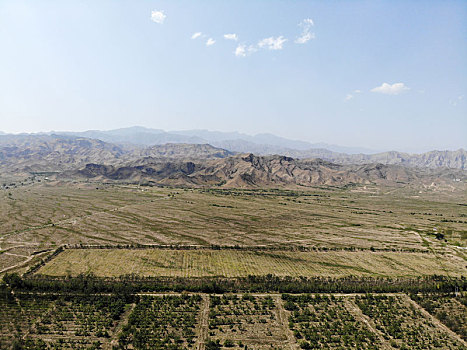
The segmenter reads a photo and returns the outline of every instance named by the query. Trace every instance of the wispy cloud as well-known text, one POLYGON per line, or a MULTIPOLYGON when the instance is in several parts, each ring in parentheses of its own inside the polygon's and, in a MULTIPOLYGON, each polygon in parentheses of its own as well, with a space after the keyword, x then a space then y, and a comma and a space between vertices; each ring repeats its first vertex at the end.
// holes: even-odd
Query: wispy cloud
POLYGON ((355 96, 356 95, 360 94, 363 91, 356 89, 354 90, 350 93, 349 93, 345 96, 344 101, 345 102, 352 100, 355 96))
POLYGON ((224 34, 224 38, 227 40, 231 40, 236 41, 238 40, 238 38, 237 34, 233 33, 231 34, 224 34))
POLYGON ((384 83, 382 85, 374 88, 369 91, 379 93, 390 95, 397 95, 411 89, 404 85, 404 83, 396 83, 392 84, 384 83))
POLYGON ((283 49, 283 44, 288 40, 282 36, 276 37, 278 38, 271 37, 263 39, 258 42, 258 46, 259 48, 263 48, 271 50, 279 50, 283 49))
POLYGON ((216 41, 212 38, 209 38, 206 42, 206 46, 210 46, 214 45, 216 41))
POLYGON ((156 23, 161 24, 163 24, 167 16, 163 13, 165 12, 161 10, 160 11, 154 10, 151 13, 151 20, 156 23))
POLYGON ((294 42, 298 44, 304 44, 310 40, 315 38, 315 34, 311 32, 311 28, 315 25, 312 19, 308 18, 300 22, 299 26, 302 27, 302 31, 299 37, 296 38, 294 42))
POLYGON ((191 39, 196 39, 202 36, 202 32, 198 32, 194 33, 191 37, 191 39))
POLYGON ((465 96, 463 95, 461 95, 454 99, 451 99, 449 102, 449 104, 455 107, 456 106, 463 100, 465 96))
POLYGON ((235 49, 234 54, 238 57, 244 57, 258 51, 260 49, 279 50, 283 49, 283 44, 288 40, 282 36, 278 37, 271 37, 260 40, 256 45, 247 45, 244 43, 239 44, 235 49))

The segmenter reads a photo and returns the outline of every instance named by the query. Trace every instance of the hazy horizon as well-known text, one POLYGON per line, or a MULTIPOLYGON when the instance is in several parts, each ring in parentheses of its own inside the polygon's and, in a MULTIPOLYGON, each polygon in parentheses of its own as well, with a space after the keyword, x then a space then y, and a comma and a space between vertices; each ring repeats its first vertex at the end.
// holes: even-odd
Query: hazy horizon
POLYGON ((0 1, 0 130, 7 133, 65 131, 109 130, 137 125, 168 131, 202 129, 225 132, 236 131, 250 135, 268 133, 290 139, 383 151, 425 152, 431 150, 455 150, 467 147, 467 1, 392 1, 316 2, 250 1, 200 2, 174 1, 97 2, 21 1, 0 1))
POLYGON ((224 131, 205 129, 195 129, 173 130, 166 130, 158 128, 150 128, 139 125, 133 125, 131 126, 113 129, 103 129, 67 130, 48 130, 33 132, 16 132, 10 133, 0 130, 0 136, 4 133, 7 135, 29 135, 52 134, 60 135, 62 133, 79 133, 96 131, 97 132, 107 132, 122 129, 140 128, 150 130, 159 130, 166 133, 181 133, 191 131, 204 131, 216 133, 229 133, 242 135, 252 137, 262 135, 270 135, 280 137, 292 141, 308 142, 313 145, 322 145, 322 148, 326 148, 326 145, 352 149, 360 149, 359 153, 366 153, 370 154, 388 152, 393 151, 409 153, 423 153, 431 151, 450 151, 467 150, 463 147, 447 149, 439 149, 431 148, 414 150, 393 148, 391 149, 374 149, 362 146, 356 145, 351 146, 343 144, 320 142, 312 142, 305 140, 290 138, 275 134, 269 133, 256 133, 254 134, 246 132, 241 132, 237 130, 224 131))

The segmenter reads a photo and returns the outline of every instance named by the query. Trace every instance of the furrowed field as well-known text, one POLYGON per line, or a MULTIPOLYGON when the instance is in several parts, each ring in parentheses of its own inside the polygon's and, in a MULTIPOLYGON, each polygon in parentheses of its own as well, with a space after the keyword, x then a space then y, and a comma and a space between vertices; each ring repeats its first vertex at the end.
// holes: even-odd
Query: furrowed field
POLYGON ((347 276, 408 277, 438 274, 459 277, 467 273, 461 259, 447 255, 441 256, 430 253, 403 252, 343 251, 311 251, 307 252, 289 251, 236 250, 232 249, 211 250, 207 249, 188 250, 148 249, 67 249, 38 270, 37 273, 52 276, 74 276, 85 273, 91 273, 103 277, 117 277, 121 275, 134 274, 141 276, 200 277, 211 276, 238 277, 273 274, 277 276, 307 277, 320 276, 342 277, 347 276))
POLYGON ((429 188, 381 188, 369 186, 352 186, 345 188, 326 187, 297 190, 278 190, 178 189, 83 183, 39 183, 22 185, 18 183, 0 191, 0 271, 26 271, 28 264, 34 264, 54 249, 64 244, 116 245, 121 244, 155 244, 243 246, 341 248, 415 250, 429 251, 436 254, 445 253, 463 260, 458 269, 465 266, 466 253, 464 249, 467 241, 467 197, 465 191, 439 191, 429 188))

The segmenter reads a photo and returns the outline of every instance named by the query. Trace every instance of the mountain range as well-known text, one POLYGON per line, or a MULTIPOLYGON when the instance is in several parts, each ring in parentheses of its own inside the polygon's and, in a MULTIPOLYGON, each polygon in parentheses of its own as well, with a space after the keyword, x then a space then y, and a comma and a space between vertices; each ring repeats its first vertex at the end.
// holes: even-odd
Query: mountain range
POLYGON ((0 146, 14 142, 13 140, 23 140, 51 136, 66 138, 83 138, 104 141, 122 149, 144 149, 150 146, 172 143, 199 144, 207 144, 236 153, 253 153, 259 155, 283 155, 299 159, 318 158, 341 164, 366 164, 371 163, 394 164, 422 167, 444 167, 466 169, 467 152, 462 149, 455 151, 433 151, 420 154, 412 154, 394 151, 384 152, 376 152, 368 149, 347 147, 318 143, 313 144, 303 141, 291 140, 269 134, 260 134, 252 136, 236 132, 221 132, 202 130, 174 131, 169 132, 159 129, 152 129, 136 126, 134 127, 104 131, 93 130, 81 132, 63 132, 31 134, 22 134, 16 135, 1 133, 0 146))
MULTIPOLYGON (((5 174, 26 176, 31 173, 44 172, 55 172, 58 178, 82 178, 178 185, 211 185, 235 187, 256 186, 287 186, 340 185, 355 183, 366 184, 370 183, 393 185, 416 182, 420 184, 464 182, 467 174, 466 169, 467 152, 463 150, 453 151, 434 151, 421 154, 409 154, 397 152, 390 152, 371 154, 350 154, 334 152, 326 149, 297 149, 307 145, 299 141, 286 140, 270 135, 251 136, 257 141, 270 143, 259 144, 239 138, 231 141, 220 139, 242 134, 234 133, 227 135, 201 131, 196 135, 175 134, 179 142, 166 143, 147 146, 130 142, 139 136, 143 139, 149 134, 140 128, 131 128, 106 132, 88 131, 86 137, 70 134, 40 134, 0 135, 0 175, 5 174), (219 142, 238 146, 225 149, 201 142, 206 133, 219 142), (116 137, 121 142, 111 143, 101 139, 116 137), (276 145, 282 143, 297 148, 288 148, 276 145), (193 143, 180 143, 188 137, 193 143), (241 148, 243 152, 234 151, 241 148), (276 152, 280 147, 281 153, 276 152)), ((171 140, 172 134, 163 132, 163 136, 171 140)))
POLYGON ((90 179, 101 181, 108 180, 175 186, 216 186, 242 188, 255 187, 307 187, 319 185, 331 185, 338 186, 352 184, 372 184, 390 186, 413 184, 428 186, 436 184, 450 184, 467 181, 467 172, 456 169, 448 169, 411 168, 398 165, 369 164, 361 165, 340 165, 317 159, 299 160, 284 156, 257 156, 253 154, 242 154, 234 156, 223 158, 188 161, 172 160, 160 161, 140 161, 119 166, 96 164, 87 164, 84 169, 63 173, 63 177, 90 179))
MULTIPOLYGON (((137 126, 117 129, 105 131, 93 130, 79 132, 59 132, 39 133, 39 135, 62 135, 98 139, 106 142, 118 144, 129 144, 133 145, 146 146, 170 143, 207 144, 237 152, 253 152, 259 154, 264 154, 268 152, 280 154, 282 150, 305 150, 317 148, 324 148, 335 152, 339 152, 351 154, 360 153, 377 153, 373 150, 364 148, 352 147, 347 147, 322 143, 311 143, 303 141, 293 140, 265 133, 252 136, 243 133, 235 132, 225 132, 202 130, 166 131, 159 129, 154 129, 137 126)), ((36 134, 19 134, 22 135, 38 135, 36 134)))

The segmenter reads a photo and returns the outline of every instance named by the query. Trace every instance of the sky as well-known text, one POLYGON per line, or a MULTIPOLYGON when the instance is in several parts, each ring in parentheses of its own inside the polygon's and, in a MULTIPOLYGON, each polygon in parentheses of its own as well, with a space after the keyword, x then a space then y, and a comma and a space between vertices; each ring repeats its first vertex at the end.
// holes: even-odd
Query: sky
POLYGON ((467 148, 467 1, 277 1, 271 0, 171 1, 47 1, 0 0, 0 130, 4 132, 81 131, 92 129, 106 130, 136 125, 167 130, 207 129, 221 131, 237 131, 249 134, 270 133, 288 138, 381 150, 420 151, 467 148))

